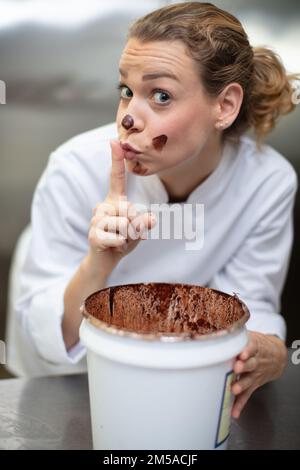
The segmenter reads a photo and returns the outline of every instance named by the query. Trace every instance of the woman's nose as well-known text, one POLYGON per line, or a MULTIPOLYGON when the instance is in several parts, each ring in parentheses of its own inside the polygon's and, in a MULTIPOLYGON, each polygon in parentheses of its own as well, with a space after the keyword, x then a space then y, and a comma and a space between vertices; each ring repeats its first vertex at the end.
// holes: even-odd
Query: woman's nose
POLYGON ((129 133, 136 132, 141 132, 144 128, 144 123, 142 119, 136 114, 138 113, 131 112, 127 109, 126 113, 123 117, 121 123, 122 127, 129 133))

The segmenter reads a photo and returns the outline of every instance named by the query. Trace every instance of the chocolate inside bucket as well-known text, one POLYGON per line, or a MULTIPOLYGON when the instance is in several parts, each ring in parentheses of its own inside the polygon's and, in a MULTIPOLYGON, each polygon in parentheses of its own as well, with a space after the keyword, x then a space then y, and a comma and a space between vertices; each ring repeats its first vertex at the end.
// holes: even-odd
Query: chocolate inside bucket
POLYGON ((83 307, 83 314, 96 326, 120 334, 133 333, 154 338, 166 336, 180 336, 187 339, 218 332, 222 330, 228 331, 241 327, 249 317, 249 313, 245 304, 235 295, 230 295, 205 287, 181 284, 155 283, 144 284, 140 283, 106 288, 94 293, 87 298, 83 307))

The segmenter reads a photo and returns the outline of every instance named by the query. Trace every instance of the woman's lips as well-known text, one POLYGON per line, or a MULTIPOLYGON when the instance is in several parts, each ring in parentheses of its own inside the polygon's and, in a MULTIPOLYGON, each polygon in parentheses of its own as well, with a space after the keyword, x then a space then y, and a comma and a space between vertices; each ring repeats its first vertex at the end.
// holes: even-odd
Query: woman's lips
POLYGON ((126 151, 137 154, 143 153, 139 151, 130 145, 131 144, 125 143, 121 143, 121 148, 125 151, 126 151))
POLYGON ((140 154, 141 153, 137 153, 132 151, 124 151, 124 155, 125 159, 130 160, 137 160, 140 154))
POLYGON ((121 147, 124 151, 124 157, 129 160, 136 160, 137 158, 142 152, 139 151, 127 143, 120 143, 121 147))

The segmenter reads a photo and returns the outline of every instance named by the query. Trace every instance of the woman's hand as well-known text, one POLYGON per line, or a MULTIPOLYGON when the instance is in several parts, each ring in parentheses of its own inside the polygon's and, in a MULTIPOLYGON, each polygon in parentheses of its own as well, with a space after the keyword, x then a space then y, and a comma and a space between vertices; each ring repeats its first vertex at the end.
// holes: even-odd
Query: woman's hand
POLYGON ((279 378, 283 372, 287 362, 287 349, 283 341, 275 336, 267 335, 251 331, 249 334, 249 340, 247 345, 237 358, 233 368, 234 372, 240 377, 232 384, 232 393, 236 395, 231 415, 235 418, 239 418, 240 414, 253 392, 259 387, 268 382, 279 378))
POLYGON ((90 248, 87 258, 87 264, 96 272, 97 266, 101 265, 109 273, 121 259, 135 248, 141 239, 147 239, 147 230, 151 230, 154 226, 156 222, 155 215, 148 213, 138 214, 133 204, 127 201, 125 183, 125 170, 124 153, 118 141, 110 141, 112 153, 112 167, 111 171, 109 192, 104 202, 99 203, 94 210, 94 215, 91 221, 88 240, 89 239, 90 248))

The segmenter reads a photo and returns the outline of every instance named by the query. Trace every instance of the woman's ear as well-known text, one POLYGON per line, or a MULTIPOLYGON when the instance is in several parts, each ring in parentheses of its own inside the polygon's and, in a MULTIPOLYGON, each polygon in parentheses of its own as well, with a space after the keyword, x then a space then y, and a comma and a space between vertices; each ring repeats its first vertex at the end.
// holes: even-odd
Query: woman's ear
POLYGON ((236 83, 231 83, 225 87, 219 95, 217 99, 218 103, 218 113, 215 125, 217 129, 223 130, 231 126, 237 117, 239 113, 242 104, 243 98, 243 90, 240 84, 236 83))

